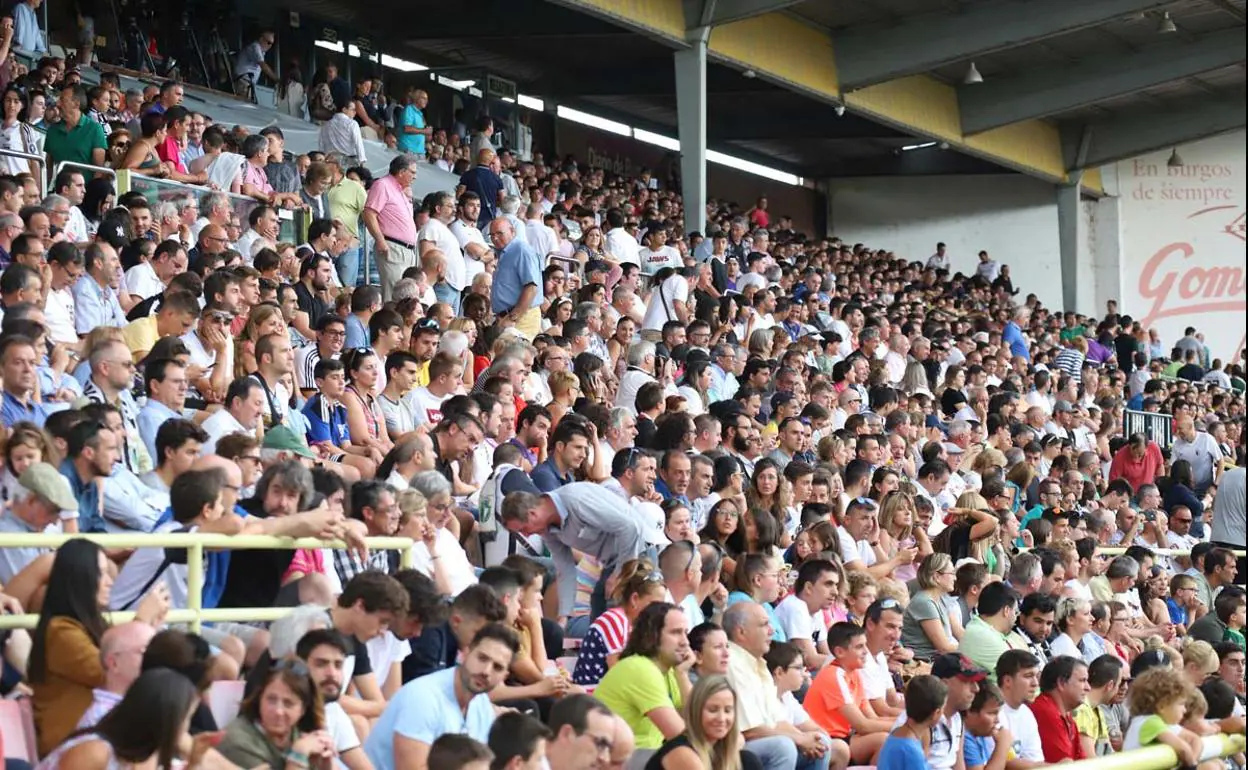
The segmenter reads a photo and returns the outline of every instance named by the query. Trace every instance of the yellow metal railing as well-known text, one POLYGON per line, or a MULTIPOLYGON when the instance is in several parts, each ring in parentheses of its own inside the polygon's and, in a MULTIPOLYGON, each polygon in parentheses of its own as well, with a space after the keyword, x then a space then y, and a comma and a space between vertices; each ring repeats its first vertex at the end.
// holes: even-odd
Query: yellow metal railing
MULTIPOLYGON (((1060 765, 1065 770, 1172 770, 1180 765, 1176 752, 1170 747, 1160 744, 1156 744, 1148 747, 1060 765)), ((1241 734, 1223 735, 1205 738, 1206 749, 1201 761, 1233 755, 1245 751, 1245 736, 1241 734), (1221 739, 1217 752, 1207 750, 1211 739, 1221 739)))
MULTIPOLYGON (((262 622, 275 620, 290 614, 291 608, 270 607, 226 609, 203 609, 204 550, 250 550, 263 549, 346 548, 345 542, 252 535, 232 536, 217 534, 180 533, 158 534, 82 534, 0 533, 0 547, 54 548, 72 538, 86 538, 105 548, 183 548, 187 549, 188 590, 187 609, 170 610, 166 620, 171 623, 187 623, 197 633, 205 622, 262 622)), ((401 550, 401 564, 405 569, 412 566, 414 541, 408 538, 396 537, 374 537, 365 539, 370 550, 401 550)), ((36 614, 0 615, 0 629, 35 628, 40 617, 36 614)), ((107 614, 113 624, 133 619, 134 612, 113 612, 107 614)))

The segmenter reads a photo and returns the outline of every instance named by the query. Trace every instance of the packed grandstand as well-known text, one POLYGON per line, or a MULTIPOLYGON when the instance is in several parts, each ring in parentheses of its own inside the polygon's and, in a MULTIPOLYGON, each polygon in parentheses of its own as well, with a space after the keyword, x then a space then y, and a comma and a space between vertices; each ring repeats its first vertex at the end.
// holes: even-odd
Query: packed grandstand
MULTIPOLYGON (((184 105, 183 83, 148 85, 53 58, 5 66, 1 129, 15 153, 0 156, 0 372, 3 376, 0 565, 5 634, 0 729, 7 769, 228 768, 389 770, 914 768, 1020 770, 1164 745, 1179 766, 1243 767, 1245 672, 1245 363, 1209 350, 1198 327, 1170 340, 1110 305, 1092 315, 1048 308, 1010 277, 1009 255, 909 254, 797 230, 781 211, 712 198, 703 233, 686 229, 677 180, 624 176, 524 145, 498 144, 489 116, 430 125, 422 89, 391 100, 368 80, 349 85, 332 67, 307 88, 286 79, 277 92, 283 117, 315 132, 317 148, 292 154, 279 123, 254 132, 184 105), (412 187, 441 173, 450 183, 414 199, 412 187), (383 151, 389 168, 370 174, 368 152, 383 151), (206 624, 200 610, 234 610, 206 624)), ((237 70, 260 69, 273 42, 268 32, 238 58, 237 70)))

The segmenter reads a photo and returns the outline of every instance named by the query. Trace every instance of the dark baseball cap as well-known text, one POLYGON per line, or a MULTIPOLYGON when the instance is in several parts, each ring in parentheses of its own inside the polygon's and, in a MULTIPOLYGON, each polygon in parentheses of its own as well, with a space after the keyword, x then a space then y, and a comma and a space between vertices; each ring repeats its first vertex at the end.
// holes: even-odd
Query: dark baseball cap
POLYGON ((931 674, 937 678, 946 679, 957 677, 968 681, 979 682, 987 678, 987 672, 973 663, 969 658, 958 653, 946 653, 936 657, 932 662, 931 674))

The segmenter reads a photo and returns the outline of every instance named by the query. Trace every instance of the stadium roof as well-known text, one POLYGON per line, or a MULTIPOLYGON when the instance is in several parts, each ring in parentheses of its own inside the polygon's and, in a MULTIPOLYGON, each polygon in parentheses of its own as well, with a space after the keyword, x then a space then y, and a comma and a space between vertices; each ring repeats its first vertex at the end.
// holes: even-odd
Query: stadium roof
POLYGON ((676 136, 676 88, 672 52, 708 30, 708 146, 809 177, 904 173, 978 173, 1009 168, 1056 181, 1070 181, 1070 172, 1245 126, 1245 0, 1240 0, 707 0, 479 0, 448 14, 445 4, 379 0, 366 13, 344 0, 314 0, 305 10, 365 30, 375 18, 410 18, 414 22, 375 36, 378 49, 403 51, 430 67, 477 66, 517 82, 521 92, 668 136, 676 136), (900 152, 902 147, 930 141, 945 142, 952 151, 900 152), (963 84, 972 63, 985 82, 963 84))

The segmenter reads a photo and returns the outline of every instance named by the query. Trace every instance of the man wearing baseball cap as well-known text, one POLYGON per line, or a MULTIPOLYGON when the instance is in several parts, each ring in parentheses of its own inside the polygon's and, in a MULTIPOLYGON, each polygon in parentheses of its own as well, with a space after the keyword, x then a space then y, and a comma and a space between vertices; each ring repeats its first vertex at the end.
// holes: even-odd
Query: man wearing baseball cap
MULTIPOLYGON (((944 682, 948 688, 948 696, 940 717, 931 730, 931 741, 926 755, 931 770, 951 770, 957 762, 963 746, 964 728, 962 713, 969 709, 987 675, 987 671, 977 666, 967 657, 958 653, 946 653, 936 657, 932 664, 931 674, 944 682)), ((894 728, 905 723, 906 717, 904 713, 899 716, 894 728)))
MULTIPOLYGON (((20 489, 0 519, 0 533, 39 533, 57 521, 76 522, 78 515, 78 502, 66 478, 52 465, 40 462, 32 464, 19 478, 20 489)), ((0 580, 6 585, 20 572, 49 549, 33 547, 0 548, 0 580)))

